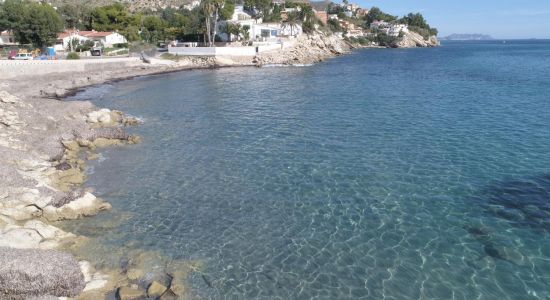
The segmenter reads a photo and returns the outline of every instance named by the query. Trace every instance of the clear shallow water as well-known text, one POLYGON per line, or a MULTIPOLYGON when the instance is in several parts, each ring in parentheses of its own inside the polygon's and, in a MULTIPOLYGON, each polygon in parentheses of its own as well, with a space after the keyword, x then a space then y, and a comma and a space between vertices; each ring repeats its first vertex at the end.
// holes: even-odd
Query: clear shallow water
POLYGON ((177 259, 201 260, 204 267, 189 278, 195 296, 217 299, 309 299, 550 299, 550 41, 528 41, 501 43, 447 43, 438 49, 370 50, 358 52, 309 67, 293 68, 244 68, 197 71, 145 77, 89 89, 74 98, 93 99, 96 105, 118 109, 145 119, 145 124, 132 130, 144 138, 138 146, 112 148, 103 152, 104 161, 93 163, 88 184, 115 206, 112 212, 74 224, 72 230, 94 237, 100 243, 123 247, 127 243, 177 259), (117 217, 120 221, 118 226, 100 227, 103 222, 117 217))

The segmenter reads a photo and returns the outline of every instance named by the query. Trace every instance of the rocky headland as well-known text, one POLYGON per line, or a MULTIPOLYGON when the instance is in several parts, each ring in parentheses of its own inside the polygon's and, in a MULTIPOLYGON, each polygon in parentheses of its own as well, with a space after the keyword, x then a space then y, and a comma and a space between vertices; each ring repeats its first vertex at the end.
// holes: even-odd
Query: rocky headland
POLYGON ((431 47, 435 47, 440 46, 440 43, 436 36, 431 36, 427 39, 418 33, 411 31, 406 33, 392 46, 398 48, 404 48, 431 47))

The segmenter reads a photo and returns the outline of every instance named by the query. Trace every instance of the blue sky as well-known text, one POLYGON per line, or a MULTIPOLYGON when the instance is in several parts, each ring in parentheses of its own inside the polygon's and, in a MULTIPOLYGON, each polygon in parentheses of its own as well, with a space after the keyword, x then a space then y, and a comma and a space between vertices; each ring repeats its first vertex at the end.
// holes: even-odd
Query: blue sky
POLYGON ((489 34, 496 38, 510 39, 515 38, 550 38, 550 0, 525 0, 521 1, 513 0, 465 0, 461 1, 443 0, 350 0, 350 3, 356 3, 363 7, 377 6, 388 13, 401 16, 409 12, 421 12, 427 19, 430 25, 438 28, 441 37, 452 33, 478 33, 489 34))

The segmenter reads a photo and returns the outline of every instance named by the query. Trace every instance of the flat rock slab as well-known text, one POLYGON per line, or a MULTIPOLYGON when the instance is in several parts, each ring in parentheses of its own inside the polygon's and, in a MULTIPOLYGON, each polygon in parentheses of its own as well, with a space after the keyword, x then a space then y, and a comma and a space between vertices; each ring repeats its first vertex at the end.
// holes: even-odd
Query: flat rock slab
POLYGON ((45 296, 70 297, 78 295, 84 288, 85 285, 84 276, 76 259, 70 254, 54 250, 20 249, 0 247, 0 299, 17 299, 30 298, 38 296, 45 296))

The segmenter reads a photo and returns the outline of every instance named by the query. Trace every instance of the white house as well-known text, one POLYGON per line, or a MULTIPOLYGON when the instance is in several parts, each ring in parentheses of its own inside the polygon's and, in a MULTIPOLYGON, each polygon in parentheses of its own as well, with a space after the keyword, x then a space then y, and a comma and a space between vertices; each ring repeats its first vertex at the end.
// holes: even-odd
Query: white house
POLYGON ((407 33, 409 32, 408 27, 407 25, 403 24, 391 24, 387 33, 388 35, 393 36, 400 36, 398 35, 402 32, 407 33))
POLYGON ((388 28, 390 24, 388 22, 384 21, 375 20, 370 24, 370 28, 373 29, 379 29, 388 28))
POLYGON ((16 45, 15 38, 12 32, 5 30, 7 31, 2 31, 0 34, 0 45, 4 46, 15 45, 16 45))
POLYGON ((116 32, 108 32, 88 31, 68 30, 58 34, 58 38, 54 47, 56 51, 63 51, 68 49, 70 45, 70 41, 76 39, 78 40, 80 44, 90 40, 98 43, 106 47, 112 47, 116 44, 120 44, 127 43, 126 38, 122 35, 116 32))
POLYGON ((93 31, 85 31, 83 34, 85 37, 95 42, 99 42, 105 47, 111 47, 115 45, 116 44, 123 44, 128 42, 126 38, 122 35, 116 32, 99 32, 95 31, 91 30, 93 31))
POLYGON ((251 15, 244 11, 243 5, 236 5, 231 20, 220 22, 218 24, 218 30, 220 38, 225 41, 230 40, 226 33, 224 33, 222 29, 226 26, 227 22, 241 25, 241 27, 249 27, 249 39, 263 41, 273 41, 283 36, 298 36, 302 34, 302 27, 299 23, 291 27, 291 26, 279 23, 263 23, 262 18, 254 19, 251 15))
POLYGON ((57 52, 67 50, 70 46, 70 41, 76 39, 78 40, 80 45, 89 39, 79 34, 79 31, 74 31, 68 30, 63 32, 59 33, 54 48, 57 52))
POLYGON ((334 20, 338 21, 339 19, 337 14, 329 14, 328 17, 329 20, 334 20))
POLYGON ((343 4, 343 7, 345 11, 355 12, 356 10, 360 8, 359 5, 355 4, 343 4))
POLYGON ((240 24, 244 25, 245 23, 249 24, 253 24, 252 23, 248 23, 245 21, 251 21, 255 23, 259 24, 263 22, 262 18, 254 19, 251 15, 244 11, 244 6, 242 5, 236 5, 232 16, 231 21, 240 23, 240 24))
POLYGON ((400 32, 409 33, 408 26, 404 24, 400 24, 388 23, 389 22, 375 20, 375 21, 371 23, 370 28, 378 30, 388 35, 393 36, 399 36, 400 32))

